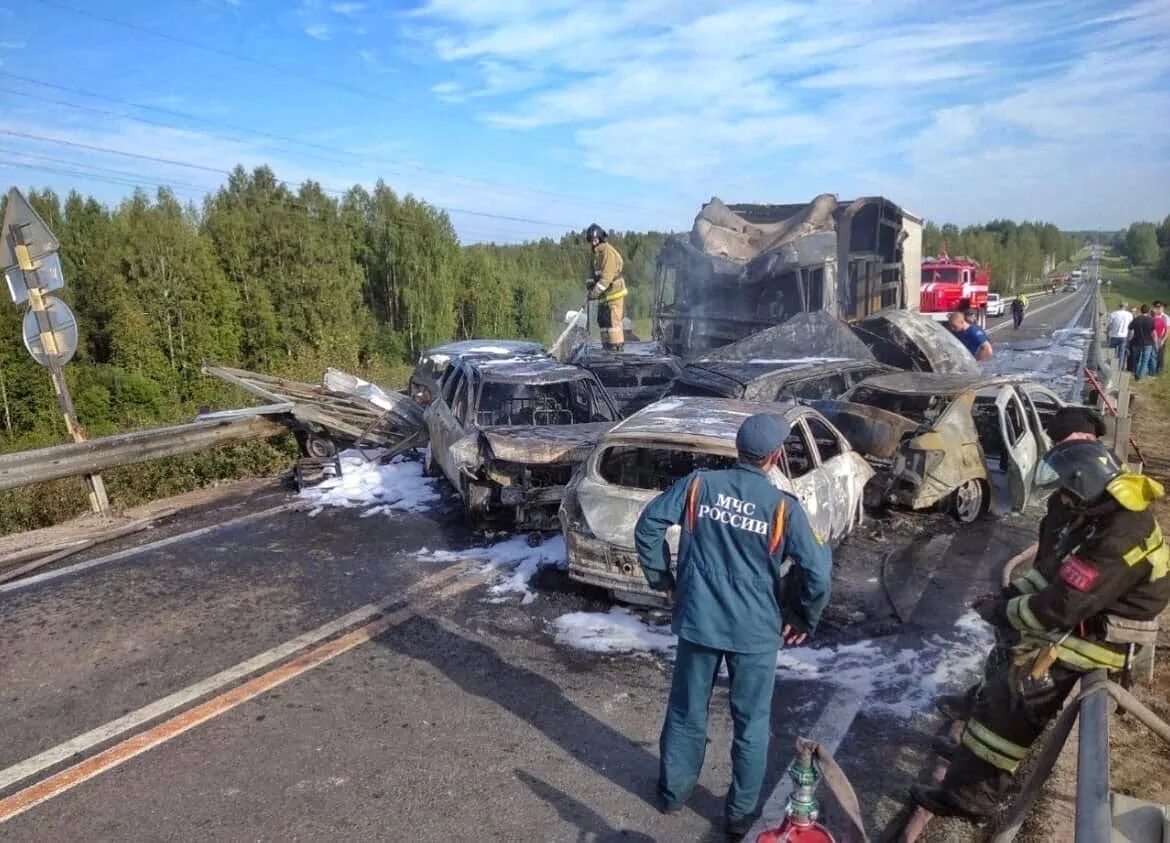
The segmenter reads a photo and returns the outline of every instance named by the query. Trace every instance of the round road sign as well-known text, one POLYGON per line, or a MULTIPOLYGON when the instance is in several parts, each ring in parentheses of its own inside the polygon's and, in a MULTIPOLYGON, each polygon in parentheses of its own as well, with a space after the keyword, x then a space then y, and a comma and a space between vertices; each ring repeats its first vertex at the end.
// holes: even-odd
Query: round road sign
MULTIPOLYGON (((55 363, 63 366, 72 359, 77 349, 78 341, 78 329, 76 320, 71 310, 65 302, 52 296, 44 296, 45 312, 51 334, 51 345, 55 345, 55 363)), ((43 342, 36 312, 31 309, 25 313, 23 324, 23 336, 25 346, 36 362, 48 368, 52 362, 43 342)))

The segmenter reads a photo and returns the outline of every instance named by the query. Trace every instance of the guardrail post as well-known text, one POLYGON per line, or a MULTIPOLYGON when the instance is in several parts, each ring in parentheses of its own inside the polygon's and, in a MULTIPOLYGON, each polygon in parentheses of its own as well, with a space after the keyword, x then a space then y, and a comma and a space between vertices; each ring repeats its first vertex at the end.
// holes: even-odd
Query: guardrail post
POLYGON ((1106 693, 1108 680, 1104 670, 1096 670, 1084 678, 1079 721, 1075 835, 1075 843, 1109 843, 1112 833, 1112 823, 1109 792, 1109 721, 1112 698, 1106 693))

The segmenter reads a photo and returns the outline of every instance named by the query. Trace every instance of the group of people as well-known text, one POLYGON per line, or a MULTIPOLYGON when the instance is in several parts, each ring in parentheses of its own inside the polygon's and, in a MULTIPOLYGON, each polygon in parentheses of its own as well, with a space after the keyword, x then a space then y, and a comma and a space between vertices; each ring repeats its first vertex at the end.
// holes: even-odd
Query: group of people
MULTIPOLYGON (((726 668, 734 730, 731 780, 725 804, 724 829, 731 840, 743 839, 756 815, 767 763, 778 648, 803 644, 814 632, 831 593, 831 553, 824 537, 816 535, 798 499, 774 487, 767 474, 780 460, 790 428, 776 416, 762 413, 745 419, 736 436, 738 463, 731 469, 694 471, 647 504, 636 525, 635 544, 646 582, 671 603, 678 650, 661 734, 657 805, 665 815, 681 811, 697 783, 706 753, 709 699, 722 666, 726 668), (666 541, 667 529, 680 526, 677 558, 672 561, 666 541)), ((1052 491, 1032 566, 1007 589, 976 600, 973 609, 997 630, 998 645, 988 658, 983 681, 964 695, 942 702, 946 714, 967 721, 959 746, 949 748, 949 771, 939 787, 914 786, 910 798, 933 813, 979 821, 1002 809, 1015 772, 1082 674, 1100 667, 1115 673, 1127 668, 1134 642, 1149 642, 1157 633, 1157 618, 1170 601, 1170 551, 1148 506, 1165 493, 1157 481, 1131 472, 1100 442, 1105 423, 1095 411, 1073 406, 1057 412, 1046 427, 1054 445, 1040 460, 1035 481, 1052 491)))
POLYGON ((1161 300, 1148 304, 1130 307, 1123 301, 1109 314, 1107 331, 1109 347, 1114 353, 1119 371, 1130 371, 1136 380, 1161 374, 1164 368, 1165 347, 1170 321, 1161 300))

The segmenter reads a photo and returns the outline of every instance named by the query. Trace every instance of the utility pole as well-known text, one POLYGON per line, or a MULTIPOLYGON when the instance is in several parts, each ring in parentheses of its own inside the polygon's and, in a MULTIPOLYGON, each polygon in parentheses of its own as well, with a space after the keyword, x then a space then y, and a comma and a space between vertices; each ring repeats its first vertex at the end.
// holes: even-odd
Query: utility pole
MULTIPOLYGON (((0 260, 14 303, 28 302, 24 323, 25 344, 34 360, 49 370, 54 390, 70 436, 76 444, 86 441, 85 432, 77 418, 63 368, 77 350, 76 323, 67 303, 46 293, 65 286, 57 255, 58 241, 17 188, 11 188, 2 226, 3 241, 0 245, 0 260)), ((90 505, 93 512, 104 515, 109 513, 109 502, 101 474, 92 474, 85 477, 90 505)))

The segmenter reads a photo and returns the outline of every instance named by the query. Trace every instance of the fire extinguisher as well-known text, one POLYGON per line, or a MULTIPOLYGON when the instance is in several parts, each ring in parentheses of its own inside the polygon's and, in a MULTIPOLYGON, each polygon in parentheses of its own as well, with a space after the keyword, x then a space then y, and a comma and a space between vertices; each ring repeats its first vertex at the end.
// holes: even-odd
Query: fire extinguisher
POLYGON ((793 789, 787 801, 784 819, 777 828, 764 831, 756 839, 756 843, 839 843, 826 827, 818 822, 820 807, 815 797, 815 790, 822 777, 821 767, 828 767, 832 772, 829 784, 845 812, 856 828, 847 841, 867 839, 862 828, 855 794, 834 760, 817 743, 802 738, 797 741, 797 754, 787 771, 793 782, 793 789))

